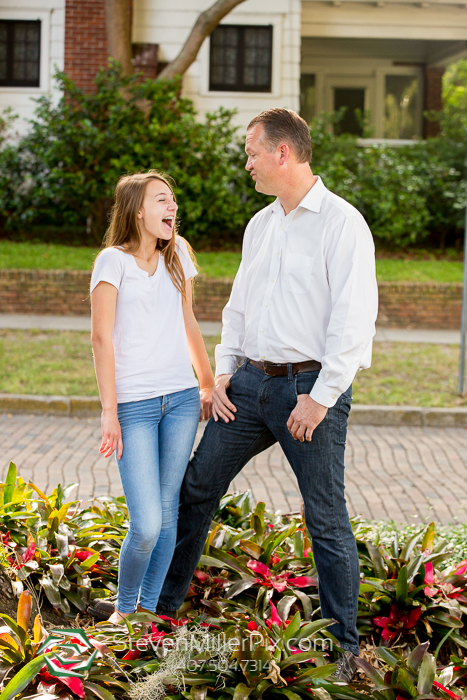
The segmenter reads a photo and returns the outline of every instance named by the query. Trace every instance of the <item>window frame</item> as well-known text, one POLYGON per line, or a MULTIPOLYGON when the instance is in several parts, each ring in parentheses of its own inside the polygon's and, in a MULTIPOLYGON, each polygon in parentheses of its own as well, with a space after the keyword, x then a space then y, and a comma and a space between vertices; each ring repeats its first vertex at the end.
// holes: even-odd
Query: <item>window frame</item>
POLYGON ((273 90, 273 65, 274 43, 274 24, 269 24, 265 25, 259 24, 220 24, 213 32, 217 30, 222 31, 223 27, 231 29, 234 28, 239 32, 239 48, 237 56, 236 69, 236 84, 214 83, 212 79, 213 43, 211 38, 209 47, 208 68, 208 89, 210 93, 230 92, 233 93, 247 93, 272 94, 273 90), (262 29, 268 29, 270 42, 269 55, 269 77, 267 86, 249 85, 245 85, 242 81, 242 75, 245 64, 245 32, 249 29, 255 30, 262 29))
POLYGON ((7 76, 5 80, 0 80, 0 88, 40 88, 41 84, 42 54, 42 19, 8 19, 0 18, 0 24, 4 24, 8 27, 7 42, 7 56, 6 60, 7 66, 7 76), (35 24, 38 28, 38 67, 37 74, 38 76, 36 80, 18 80, 13 78, 13 69, 14 61, 13 57, 14 45, 14 26, 19 24, 22 25, 29 24, 27 25, 35 24))

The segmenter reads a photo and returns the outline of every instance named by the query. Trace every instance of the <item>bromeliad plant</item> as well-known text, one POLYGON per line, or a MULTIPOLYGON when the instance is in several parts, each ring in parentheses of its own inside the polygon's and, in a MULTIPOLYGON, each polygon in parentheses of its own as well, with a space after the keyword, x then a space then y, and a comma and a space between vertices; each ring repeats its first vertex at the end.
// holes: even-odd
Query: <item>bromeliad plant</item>
POLYGON ((460 658, 452 657, 450 663, 442 668, 438 668, 436 656, 429 653, 429 641, 417 646, 409 653, 404 655, 384 647, 376 648, 376 653, 384 664, 387 670, 383 673, 376 669, 364 659, 358 659, 357 664, 367 675, 374 684, 373 695, 379 700, 404 700, 438 698, 458 700, 465 694, 463 689, 458 690, 460 694, 455 693, 450 689, 467 676, 467 666, 460 658))
POLYGON ((47 497, 39 488, 17 476, 16 465, 10 464, 5 484, 0 484, 0 533, 2 541, 1 552, 4 566, 16 575, 15 589, 18 595, 27 587, 38 597, 44 593, 50 605, 65 616, 75 617, 78 612, 83 612, 92 598, 109 596, 116 591, 117 562, 120 546, 127 529, 127 510, 123 500, 107 498, 80 512, 78 501, 67 501, 76 484, 63 489, 60 485, 47 497))
MULTIPOLYGON (((374 687, 366 681, 343 687, 332 680, 337 641, 327 628, 335 621, 320 619, 318 581, 311 544, 302 515, 268 514, 263 503, 254 506, 249 493, 223 498, 215 517, 178 622, 139 612, 116 627, 103 623, 70 640, 62 633, 44 640, 22 638, 8 620, 0 639, 0 651, 7 674, 0 700, 12 697, 9 687, 22 697, 96 697, 106 700, 116 696, 197 700, 272 700, 282 695, 289 700, 348 698, 374 700, 451 699, 464 695, 466 667, 467 560, 441 568, 449 554, 446 542, 436 542, 433 523, 401 545, 396 538, 389 547, 368 538, 369 527, 357 520, 352 521, 359 551, 362 580, 359 603, 359 629, 367 644, 377 640, 380 663, 388 667, 383 673, 361 664, 374 687), (428 689, 427 668, 433 670, 432 658, 441 659, 428 689), (194 641, 194 647, 182 653, 178 645, 182 639, 194 641)), ((46 600, 66 617, 85 610, 89 600, 115 592, 118 552, 128 524, 124 499, 102 499, 81 512, 76 501, 66 502, 71 489, 56 488, 48 498, 32 484, 25 484, 11 464, 5 484, 0 485, 0 507, 4 560, 13 576, 18 596, 26 585, 38 599, 44 591, 46 600)))
POLYGON ((435 526, 432 522, 427 528, 410 539, 403 547, 398 545, 397 534, 389 550, 378 543, 359 542, 361 569, 363 576, 360 589, 359 628, 361 636, 380 636, 383 646, 389 646, 406 642, 413 645, 428 640, 435 649, 439 642, 448 642, 453 653, 459 647, 467 649, 467 640, 465 633, 467 618, 467 559, 443 570, 437 568, 450 554, 447 550, 447 542, 441 541, 435 546, 435 526))

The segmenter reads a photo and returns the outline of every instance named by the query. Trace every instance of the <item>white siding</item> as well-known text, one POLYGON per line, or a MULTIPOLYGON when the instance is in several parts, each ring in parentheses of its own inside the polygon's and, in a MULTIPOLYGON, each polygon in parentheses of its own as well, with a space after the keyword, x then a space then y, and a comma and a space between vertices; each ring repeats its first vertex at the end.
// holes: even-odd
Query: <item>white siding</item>
POLYGON ((467 10, 465 5, 444 2, 430 3, 397 4, 392 2, 341 2, 335 6, 330 3, 303 0, 301 33, 303 37, 345 37, 383 39, 406 39, 443 40, 467 40, 467 10))
MULTIPOLYGON (((201 117, 208 111, 213 111, 222 106, 229 109, 236 109, 235 123, 242 129, 260 112, 271 107, 282 106, 298 110, 299 102, 301 4, 300 0, 248 0, 224 18, 223 23, 273 25, 273 71, 271 93, 250 93, 209 91, 209 38, 205 41, 196 60, 184 76, 183 91, 185 96, 193 100, 201 117)), ((134 0, 133 42, 159 43, 161 61, 170 61, 177 55, 199 14, 212 4, 212 0, 172 0, 167 11, 167 3, 162 0, 134 0)))
POLYGON ((41 20, 41 54, 40 87, 32 88, 0 87, 0 110, 10 106, 20 118, 15 124, 17 132, 24 132, 27 128, 27 120, 33 116, 35 105, 31 98, 36 98, 48 92, 58 95, 53 85, 53 76, 56 67, 63 70, 64 64, 64 37, 65 15, 65 0, 2 0, 0 11, 0 19, 17 20, 41 20))

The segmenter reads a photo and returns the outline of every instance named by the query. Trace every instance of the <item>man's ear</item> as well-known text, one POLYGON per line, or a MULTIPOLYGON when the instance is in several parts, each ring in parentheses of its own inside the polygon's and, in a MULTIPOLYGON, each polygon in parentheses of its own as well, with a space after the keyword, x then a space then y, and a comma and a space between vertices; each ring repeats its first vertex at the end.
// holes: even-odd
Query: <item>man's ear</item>
POLYGON ((279 148, 280 150, 280 154, 279 163, 280 165, 284 165, 287 161, 290 155, 290 149, 288 145, 286 144, 281 144, 279 148))

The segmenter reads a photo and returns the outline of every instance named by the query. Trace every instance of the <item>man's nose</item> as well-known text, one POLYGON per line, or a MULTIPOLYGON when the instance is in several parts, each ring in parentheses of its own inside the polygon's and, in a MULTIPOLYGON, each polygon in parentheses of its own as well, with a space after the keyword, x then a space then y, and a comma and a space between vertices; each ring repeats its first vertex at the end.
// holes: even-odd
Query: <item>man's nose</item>
POLYGON ((245 166, 245 168, 248 172, 249 171, 252 169, 252 166, 250 162, 250 158, 249 157, 245 166))

